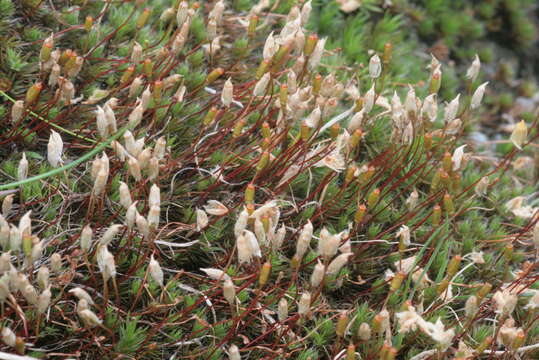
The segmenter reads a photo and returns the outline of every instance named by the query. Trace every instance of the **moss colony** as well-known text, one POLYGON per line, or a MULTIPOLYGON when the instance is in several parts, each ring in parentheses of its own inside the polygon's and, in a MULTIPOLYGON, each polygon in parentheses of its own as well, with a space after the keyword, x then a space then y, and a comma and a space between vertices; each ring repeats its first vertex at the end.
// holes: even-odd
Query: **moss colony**
POLYGON ((248 1, 78 1, 0 0, 0 95, 1 101, 0 194, 2 203, 0 221, 0 359, 72 358, 79 359, 404 359, 539 358, 538 293, 536 260, 539 243, 537 180, 538 144, 537 117, 511 118, 504 124, 507 132, 493 141, 480 131, 491 104, 482 105, 483 96, 493 84, 482 81, 481 61, 470 58, 452 96, 445 102, 439 97, 445 66, 432 56, 412 58, 413 43, 400 45, 393 22, 388 18, 373 35, 343 27, 345 33, 326 36, 313 31, 313 24, 328 21, 318 10, 319 2, 263 1, 253 4, 248 1), (358 46, 351 58, 337 43, 358 36, 373 40, 372 45, 358 46))

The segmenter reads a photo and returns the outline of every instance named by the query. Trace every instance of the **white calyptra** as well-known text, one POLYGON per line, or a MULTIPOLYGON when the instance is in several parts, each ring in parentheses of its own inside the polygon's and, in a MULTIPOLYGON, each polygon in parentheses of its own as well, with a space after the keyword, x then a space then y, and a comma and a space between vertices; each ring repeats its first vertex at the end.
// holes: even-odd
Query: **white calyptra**
POLYGON ((313 288, 317 288, 321 283, 324 277, 325 271, 325 267, 319 260, 315 266, 310 278, 310 283, 313 288))
POLYGON ((181 81, 182 77, 180 74, 172 74, 164 79, 163 81, 163 85, 164 89, 166 89, 170 88, 175 85, 181 81))
POLYGON ((137 64, 141 61, 142 61, 143 52, 143 48, 142 47, 139 43, 135 41, 133 47, 130 59, 131 62, 137 64))
POLYGON ((512 347, 517 337, 526 338, 523 329, 515 327, 515 320, 511 318, 508 318, 499 329, 498 335, 496 340, 499 345, 502 345, 508 348, 512 347))
POLYGON ((234 305, 236 297, 236 293, 234 285, 231 279, 229 278, 225 278, 223 284, 223 294, 224 298, 228 301, 230 305, 234 305))
POLYGON ((419 314, 418 314, 413 306, 408 306, 408 309, 405 311, 396 313, 397 322, 399 326, 399 333, 403 334, 408 332, 417 330, 421 322, 424 321, 419 314))
POLYGON ((496 312, 505 315, 510 315, 515 308, 518 300, 518 296, 514 293, 507 289, 502 290, 504 291, 498 291, 494 294, 493 299, 496 304, 496 312))
POLYGON ((419 197, 419 193, 418 195, 417 189, 414 188, 414 189, 407 199, 406 199, 405 203, 406 205, 410 210, 414 208, 417 204, 419 197))
POLYGON ((145 217, 144 217, 137 212, 135 221, 137 228, 140 233, 142 233, 145 238, 148 238, 150 234, 150 230, 148 222, 145 217))
POLYGON ((312 224, 309 220, 304 226, 298 238, 297 244, 296 247, 296 255, 300 258, 302 258, 306 252, 310 244, 311 238, 312 240, 313 230, 313 226, 312 224))
POLYGON ((221 270, 213 268, 201 268, 200 270, 205 272, 211 279, 216 280, 225 280, 230 278, 228 274, 221 270))
POLYGON ((218 216, 222 216, 228 213, 228 208, 220 202, 216 200, 209 200, 207 204, 208 205, 204 205, 204 208, 207 213, 211 215, 218 216))
POLYGON ((254 230, 256 238, 259 239, 261 244, 265 246, 267 245, 267 239, 266 232, 264 228, 264 226, 260 218, 255 218, 254 226, 254 230))
POLYGON ((136 207, 137 203, 136 201, 130 205, 126 211, 125 221, 125 225, 127 226, 129 230, 132 230, 135 223, 138 212, 136 207))
POLYGON ((241 358, 238 347, 235 345, 231 345, 228 350, 229 356, 229 360, 241 360, 241 358))
POLYGON ((297 77, 296 73, 292 70, 289 70, 287 74, 287 82, 288 92, 289 94, 293 94, 296 93, 297 89, 297 77))
POLYGON ((23 153, 22 157, 18 165, 17 174, 17 178, 20 182, 20 180, 24 180, 27 178, 28 172, 28 161, 24 152, 23 153))
POLYGON ((539 220, 535 225, 533 229, 533 233, 532 238, 534 245, 537 248, 535 249, 539 249, 539 220))
POLYGON ((381 333, 385 333, 388 328, 389 330, 390 326, 390 315, 386 308, 383 309, 383 310, 378 313, 380 320, 380 331, 381 333))
POLYGON ((479 73, 481 64, 478 56, 476 53, 474 60, 469 68, 467 69, 466 78, 472 81, 472 82, 475 81, 479 73))
POLYGON ((274 200, 267 202, 252 213, 251 218, 256 218, 261 219, 264 215, 268 215, 272 218, 274 225, 278 219, 278 209, 277 202, 274 200))
POLYGON ((171 52, 176 55, 179 55, 184 46, 186 41, 185 37, 181 34, 177 34, 179 35, 176 35, 173 41, 171 49, 171 52))
POLYGON ((132 82, 129 88, 128 97, 133 97, 137 94, 141 87, 143 82, 143 77, 141 76, 137 76, 132 82))
POLYGON ((12 225, 11 224, 9 239, 10 249, 14 251, 19 251, 21 250, 22 242, 22 235, 20 231, 16 226, 12 225))
POLYGON ((177 23, 178 27, 181 27, 184 23, 187 20, 188 16, 189 5, 187 1, 183 1, 181 2, 180 2, 176 16, 177 23))
POLYGON ((485 261, 483 256, 483 252, 481 251, 477 252, 473 251, 469 253, 470 258, 474 264, 485 264, 485 261))
POLYGON ((31 210, 27 212, 26 212, 22 218, 19 221, 18 229, 23 237, 27 237, 31 236, 31 220, 30 216, 32 211, 31 210))
POLYGON ((282 297, 278 304, 278 318, 280 322, 284 322, 288 317, 288 302, 285 297, 282 297))
POLYGON ((143 116, 144 110, 144 108, 142 102, 139 102, 138 104, 129 115, 128 118, 128 122, 130 127, 133 128, 137 126, 141 121, 143 116))
POLYGON ((297 32, 295 34, 293 43, 296 51, 299 52, 300 52, 304 49, 305 43, 305 34, 304 32, 300 27, 297 32))
POLYGON ((59 273, 62 269, 62 258, 60 254, 58 253, 53 253, 50 258, 50 266, 52 271, 56 273, 59 273))
POLYGON ((460 169, 461 168, 461 164, 464 157, 464 148, 468 145, 463 145, 455 149, 455 150, 452 156, 453 170, 455 171, 460 169))
POLYGON ((50 73, 48 82, 49 86, 53 87, 58 84, 58 81, 60 77, 61 72, 61 68, 59 64, 57 64, 57 63, 53 65, 50 73))
POLYGON ((66 104, 70 104, 73 99, 75 95, 75 90, 74 86, 72 82, 66 79, 62 78, 61 86, 60 91, 60 100, 64 102, 66 104))
POLYGON ((20 100, 17 100, 12 107, 11 115, 12 119, 12 123, 14 124, 16 123, 21 119, 24 112, 24 101, 20 100))
POLYGON ((324 50, 327 39, 328 38, 322 38, 324 39, 319 39, 316 45, 314 50, 309 59, 308 65, 311 70, 315 69, 319 64, 321 60, 324 50))
POLYGON ((347 129, 349 133, 352 133, 361 128, 365 113, 365 109, 361 109, 360 111, 355 113, 350 120, 347 129))
POLYGON ((312 9, 312 7, 311 0, 308 0, 303 6, 301 10, 300 16, 301 20, 301 25, 304 26, 306 25, 310 16, 312 9))
POLYGON ((47 150, 48 150, 47 157, 48 161, 52 167, 59 167, 62 162, 61 158, 63 150, 63 142, 61 137, 58 133, 51 129, 51 134, 49 140, 47 150))
POLYGON ((391 108, 392 116, 396 123, 400 123, 401 122, 400 118, 404 115, 404 108, 401 101, 399 96, 395 90, 391 99, 391 108))
POLYGON ((95 112, 96 116, 96 121, 97 129, 99 134, 102 138, 106 138, 110 135, 108 131, 108 126, 106 116, 104 110, 99 106, 97 106, 97 108, 95 112))
POLYGON ((142 137, 133 142, 133 146, 129 151, 133 157, 138 157, 143 150, 143 149, 145 145, 145 139, 146 138, 142 137))
POLYGON ((16 345, 16 336, 14 332, 8 327, 4 326, 1 331, 1 333, 2 341, 7 345, 11 347, 15 347, 16 345))
POLYGON ((34 244, 32 248, 30 258, 31 256, 32 261, 36 261, 40 259, 42 255, 43 251, 44 243, 43 239, 36 244, 34 244))
POLYGON ((93 231, 90 225, 86 225, 82 230, 81 233, 79 241, 80 241, 80 245, 81 249, 83 252, 87 252, 90 250, 92 242, 93 235, 93 231))
POLYGON ((32 305, 37 305, 38 301, 38 294, 35 288, 30 284, 28 284, 22 290, 22 294, 28 303, 32 305))
POLYGON ((0 273, 4 273, 9 271, 10 270, 12 265, 10 260, 11 256, 10 252, 3 252, 0 256, 0 273))
POLYGON ((152 97, 152 94, 150 89, 150 85, 149 84, 143 92, 140 99, 140 105, 144 111, 146 110, 149 104, 152 97))
POLYGON ((446 330, 439 317, 436 322, 433 324, 429 322, 425 322, 424 327, 425 327, 424 331, 436 342, 437 342, 443 352, 450 346, 453 339, 455 335, 454 329, 450 329, 446 330))
POLYGON ((332 234, 324 227, 320 233, 320 237, 318 247, 318 254, 323 257, 330 258, 336 254, 341 241, 339 234, 332 234))
POLYGON ((213 8, 208 15, 209 19, 212 19, 219 23, 221 22, 223 13, 225 8, 224 0, 220 0, 215 4, 213 8))
POLYGON ((421 110, 421 115, 422 117, 427 119, 433 123, 436 119, 438 110, 438 106, 436 98, 436 94, 430 94, 424 99, 423 104, 421 110))
POLYGON ((370 340, 371 336, 371 328, 368 323, 364 322, 362 322, 358 330, 358 336, 361 340, 366 341, 370 340))
POLYGON ((155 260, 153 254, 150 259, 150 262, 148 267, 149 273, 152 278, 160 287, 164 287, 164 275, 161 267, 159 263, 155 260))
POLYGON ((514 128, 510 137, 510 141, 520 150, 522 150, 522 146, 527 139, 528 134, 526 123, 522 119, 514 128))
POLYGON ((140 181, 142 178, 141 169, 139 163, 136 158, 130 157, 128 161, 128 169, 130 174, 136 181, 140 181))
POLYGON ((486 87, 488 84, 488 82, 486 82, 482 84, 478 86, 478 87, 473 94, 471 100, 471 109, 475 109, 479 107, 483 98, 485 91, 486 87))
POLYGON ((151 206, 147 216, 147 222, 149 227, 153 229, 155 229, 158 227, 160 219, 160 207, 155 205, 151 206))
POLYGON ((37 282, 39 286, 42 290, 46 289, 49 285, 49 280, 50 274, 49 269, 45 266, 41 266, 38 271, 37 276, 37 282))
POLYGON ((221 96, 221 100, 223 104, 225 107, 229 107, 231 104, 233 100, 233 94, 234 88, 232 82, 230 78, 228 78, 224 85, 221 96))
POLYGON ((253 91, 254 96, 260 96, 264 95, 268 86, 270 79, 270 74, 271 73, 267 72, 262 77, 256 84, 253 91))
POLYGON ((375 88, 374 83, 369 90, 367 92, 364 97, 364 100, 363 109, 365 112, 365 114, 368 114, 372 109, 374 105, 376 93, 375 92, 375 88))
POLYGON ((153 184, 150 189, 149 202, 149 206, 160 206, 161 202, 160 191, 159 187, 155 184, 153 184))
POLYGON ((410 238, 411 238, 409 226, 403 225, 398 229, 400 230, 396 233, 396 237, 400 239, 406 248, 407 247, 410 245, 410 238))
POLYGON ((249 215, 245 207, 243 209, 238 216, 238 218, 235 223, 234 228, 234 233, 236 237, 240 236, 243 232, 243 230, 247 227, 249 216, 249 215))
POLYGON ((149 161, 152 156, 152 149, 148 147, 149 148, 145 148, 137 157, 138 162, 141 167, 141 169, 146 169, 148 165, 149 161))
POLYGON ((90 295, 83 289, 79 287, 77 287, 67 291, 70 293, 76 296, 77 298, 86 300, 89 303, 87 304, 93 305, 94 303, 94 301, 90 295))
POLYGON ((418 314, 413 306, 408 306, 407 310, 396 314, 400 328, 399 333, 405 333, 419 329, 433 339, 440 346, 442 351, 445 351, 451 343, 455 334, 454 329, 450 329, 446 330, 439 317, 435 323, 427 322, 418 314))
POLYGON ((107 182, 108 177, 108 173, 104 167, 100 166, 95 179, 94 181, 93 192, 95 196, 98 196, 103 193, 104 190, 107 182))
MULTIPOLYGON (((336 172, 340 172, 344 170, 346 166, 345 161, 343 153, 344 148, 347 144, 341 140, 349 133, 344 132, 339 135, 334 143, 334 149, 329 154, 325 156, 318 162, 313 166, 318 167, 325 166, 336 172)), ((315 154, 318 150, 316 148, 314 152, 315 154)))
POLYGON ((482 197, 486 195, 488 188, 489 182, 489 178, 486 176, 485 176, 481 178, 476 184, 474 191, 477 196, 482 197))
POLYGON ((87 326, 92 327, 99 326, 102 324, 102 320, 99 319, 95 313, 88 309, 84 309, 80 311, 79 310, 78 314, 87 326))
POLYGON ((310 310, 311 302, 311 294, 308 292, 304 292, 301 296, 299 301, 298 304, 298 314, 301 316, 307 315, 310 310))
POLYGON ((263 59, 269 61, 274 55, 277 51, 279 47, 277 45, 272 31, 268 36, 265 42, 265 44, 263 50, 263 59))
POLYGON ((478 309, 478 300, 476 296, 472 295, 470 296, 469 296, 465 303, 465 313, 467 317, 474 316, 476 313, 478 309))
POLYGON ((253 250, 251 245, 248 239, 242 234, 242 235, 238 236, 236 240, 236 244, 238 255, 238 261, 240 265, 244 263, 250 263, 253 256, 253 250))
POLYGON ((117 141, 113 141, 111 144, 111 146, 115 152, 116 155, 121 162, 125 162, 125 160, 127 152, 125 148, 117 141))
POLYGON ((309 115, 305 120, 305 123, 309 128, 314 129, 318 126, 322 113, 320 108, 318 105, 309 115))
POLYGON ((252 252, 253 256, 260 257, 262 256, 258 241, 254 233, 248 230, 243 230, 243 235, 248 241, 252 250, 252 252))
POLYGON ((50 287, 49 287, 43 291, 39 296, 37 302, 37 308, 38 312, 42 314, 45 313, 50 304, 52 293, 51 295, 50 287))
POLYGON ((539 291, 535 290, 533 290, 533 294, 531 298, 529 300, 527 304, 524 308, 527 309, 535 309, 539 308, 539 291))
POLYGON ((117 124, 115 115, 113 110, 110 104, 106 104, 104 108, 105 117, 107 124, 108 130, 110 134, 115 133, 117 130, 117 124))
POLYGON ((286 171, 283 175, 278 185, 278 187, 286 183, 300 172, 301 168, 299 165, 293 164, 292 165, 288 167, 286 171))
POLYGON ((412 116, 416 116, 418 109, 418 100, 416 96, 414 88, 411 86, 409 86, 409 90, 406 97, 404 107, 406 111, 406 114, 412 114, 412 116))
POLYGON ((379 77, 381 73, 381 62, 379 56, 376 54, 370 58, 369 65, 369 73, 370 77, 374 79, 379 77))
POLYGON ((4 216, 0 214, 0 246, 5 249, 8 246, 10 229, 9 226, 8 222, 5 220, 4 216))
POLYGON ((272 239, 271 244, 272 242, 273 249, 278 249, 281 247, 283 242, 286 235, 286 228, 284 224, 277 230, 277 231, 273 238, 272 239))
POLYGON ((125 182, 121 181, 119 183, 119 195, 120 195, 119 199, 120 203, 123 207, 127 209, 132 204, 132 200, 130 192, 128 185, 125 182))
POLYGON ((197 231, 200 231, 204 229, 208 224, 208 217, 205 211, 201 209, 196 209, 196 227, 197 231))
POLYGON ((459 94, 446 106, 444 116, 444 121, 447 123, 452 121, 455 119, 459 109, 459 102, 460 94, 459 94))
POLYGON ((207 26, 207 33, 208 39, 212 40, 216 38, 217 36, 217 22, 213 19, 210 18, 208 21, 207 26))
POLYGON ((114 224, 110 226, 109 226, 101 238, 99 242, 100 247, 101 246, 106 246, 110 244, 114 238, 119 232, 122 227, 123 226, 118 224, 114 224))
POLYGON ((97 253, 97 260, 98 266, 105 282, 112 278, 116 277, 116 268, 114 258, 112 254, 108 251, 107 246, 99 246, 97 253))
POLYGON ((164 136, 161 136, 156 142, 154 146, 153 155, 159 160, 163 159, 165 155, 166 151, 166 140, 164 136))

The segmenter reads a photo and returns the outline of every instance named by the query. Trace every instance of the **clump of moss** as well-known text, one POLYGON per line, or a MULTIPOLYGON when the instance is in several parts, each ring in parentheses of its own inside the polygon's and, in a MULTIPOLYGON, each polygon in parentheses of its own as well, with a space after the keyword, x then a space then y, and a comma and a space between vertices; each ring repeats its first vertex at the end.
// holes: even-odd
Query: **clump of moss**
MULTIPOLYGON (((445 68, 434 59, 419 81, 402 86, 397 46, 390 42, 356 51, 365 58, 364 67, 348 66, 350 59, 334 50, 336 41, 309 30, 312 3, 279 2, 249 6, 248 2, 151 1, 55 3, 24 1, 9 9, 11 2, 0 0, 6 11, 2 25, 18 18, 43 33, 38 43, 27 45, 15 34, 3 73, 10 85, 0 91, 4 103, 1 168, 0 287, 2 351, 41 357, 61 353, 70 356, 154 359, 187 356, 197 359, 286 358, 402 358, 491 356, 492 352, 533 354, 537 340, 534 311, 538 305, 533 261, 539 233, 533 183, 537 174, 511 172, 533 158, 538 136, 536 116, 512 125, 510 138, 487 144, 471 141, 467 130, 479 114, 485 87, 470 80, 452 100, 442 105, 438 96, 445 68), (504 155, 488 156, 491 144, 505 147, 504 155)), ((475 64, 468 77, 473 81, 482 70, 475 64)))

